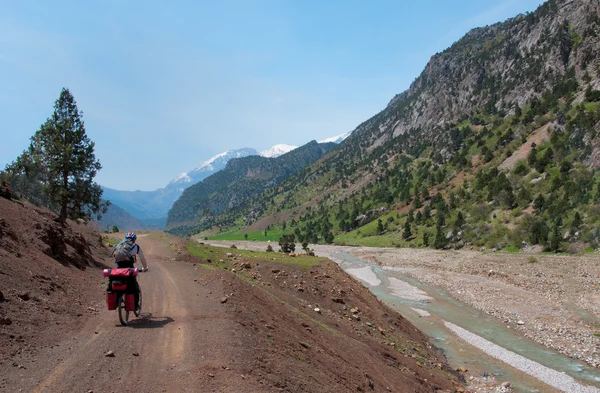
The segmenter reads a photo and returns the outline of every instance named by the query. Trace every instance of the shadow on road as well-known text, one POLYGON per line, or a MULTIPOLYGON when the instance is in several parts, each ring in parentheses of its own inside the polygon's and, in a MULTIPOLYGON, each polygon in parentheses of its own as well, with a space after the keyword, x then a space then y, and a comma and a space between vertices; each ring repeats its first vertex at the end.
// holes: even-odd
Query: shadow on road
POLYGON ((161 328, 170 323, 175 321, 170 317, 161 317, 155 316, 151 313, 143 313, 137 318, 135 318, 129 321, 126 327, 145 329, 161 328))

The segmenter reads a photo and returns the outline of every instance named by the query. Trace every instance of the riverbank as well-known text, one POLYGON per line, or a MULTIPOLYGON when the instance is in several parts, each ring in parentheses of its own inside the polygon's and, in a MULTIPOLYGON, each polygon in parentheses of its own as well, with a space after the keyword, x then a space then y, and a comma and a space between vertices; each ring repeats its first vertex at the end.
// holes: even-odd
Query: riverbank
MULTIPOLYGON (((360 264, 346 262, 342 255, 349 254, 387 270, 400 272, 401 276, 413 278, 429 287, 442 288, 448 296, 498 319, 502 325, 519 336, 525 336, 547 347, 575 359, 587 362, 591 367, 598 369, 599 338, 595 336, 599 323, 598 304, 600 269, 597 265, 598 254, 578 256, 528 255, 466 251, 448 251, 408 249, 355 247, 315 245, 314 253, 334 259, 350 274, 372 288, 378 288, 382 282, 372 269, 360 264)), ((568 385, 579 385, 563 372, 548 372, 549 368, 535 362, 523 362, 519 355, 478 337, 452 329, 442 320, 453 333, 473 345, 482 340, 487 344, 480 350, 494 357, 529 375, 533 372, 538 379, 550 385, 542 389, 516 375, 508 376, 510 372, 500 371, 499 375, 507 373, 504 379, 494 381, 489 368, 496 368, 491 364, 477 370, 472 360, 464 359, 470 370, 468 391, 481 393, 517 391, 505 386, 504 381, 518 382, 525 391, 556 391, 549 386, 557 387, 557 392, 583 391, 598 392, 598 387, 587 387, 570 391, 568 385)), ((386 279, 386 287, 390 294, 409 301, 437 303, 437 299, 427 299, 429 294, 403 280, 395 279, 393 275, 386 279)), ((208 243, 228 247, 235 243, 237 247, 264 252, 268 243, 220 241, 208 243)), ((429 320, 429 312, 410 306, 407 311, 429 320)), ((436 338, 440 331, 428 333, 436 338)), ((430 323, 420 328, 429 329, 430 323)))
MULTIPOLYGON (((443 289, 454 298, 502 321, 506 326, 547 347, 600 369, 600 295, 600 257, 596 253, 577 256, 516 254, 456 250, 446 251, 423 249, 401 249, 314 245, 316 255, 327 256, 339 252, 347 252, 388 269, 396 269, 417 280, 443 289)), ((245 241, 235 241, 241 247, 263 252, 266 247, 264 243, 245 241)), ((232 245, 231 241, 211 242, 217 245, 232 245)))
POLYGON ((575 359, 583 361, 596 368, 600 368, 600 325, 600 268, 596 254, 578 256, 505 254, 468 251, 445 251, 404 249, 375 252, 361 252, 355 255, 389 269, 397 270, 424 283, 442 288, 458 300, 499 319, 508 327, 541 344, 575 359))

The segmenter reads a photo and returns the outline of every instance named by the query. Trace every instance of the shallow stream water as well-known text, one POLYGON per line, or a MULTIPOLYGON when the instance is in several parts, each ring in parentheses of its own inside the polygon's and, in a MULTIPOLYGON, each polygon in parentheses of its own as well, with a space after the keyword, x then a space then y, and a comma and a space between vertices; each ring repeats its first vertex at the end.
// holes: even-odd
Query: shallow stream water
POLYGON ((328 256, 347 272, 363 282, 378 298, 410 320, 415 326, 433 338, 434 344, 443 350, 449 362, 454 368, 465 367, 469 370, 469 375, 494 375, 498 381, 509 381, 517 392, 546 392, 551 389, 544 383, 533 377, 523 373, 505 363, 491 357, 454 335, 445 325, 445 321, 455 324, 508 350, 572 377, 584 384, 600 388, 600 371, 583 363, 546 348, 510 329, 499 320, 458 301, 442 290, 425 284, 403 275, 399 271, 369 263, 347 253, 333 253, 328 256))

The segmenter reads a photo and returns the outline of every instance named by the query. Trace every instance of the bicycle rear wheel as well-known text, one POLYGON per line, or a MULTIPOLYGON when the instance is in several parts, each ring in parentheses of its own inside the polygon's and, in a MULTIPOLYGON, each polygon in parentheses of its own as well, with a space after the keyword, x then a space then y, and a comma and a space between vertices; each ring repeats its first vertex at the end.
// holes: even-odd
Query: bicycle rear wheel
POLYGON ((117 306, 120 324, 124 326, 127 325, 129 317, 129 311, 126 310, 125 297, 123 293, 122 293, 118 295, 117 302, 117 306))

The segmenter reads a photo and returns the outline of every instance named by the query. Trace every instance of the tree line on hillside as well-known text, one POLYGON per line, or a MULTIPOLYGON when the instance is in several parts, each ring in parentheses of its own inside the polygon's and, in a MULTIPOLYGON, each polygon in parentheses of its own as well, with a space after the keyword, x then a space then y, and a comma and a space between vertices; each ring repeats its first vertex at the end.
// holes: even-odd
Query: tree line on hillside
POLYGON ((110 203, 101 199, 102 189, 93 179, 102 166, 95 157, 94 150, 95 144, 87 137, 81 113, 78 109, 74 98, 68 89, 63 88, 54 105, 54 111, 51 117, 46 120, 31 138, 29 147, 0 173, 0 177, 4 183, 10 184, 15 195, 35 205, 46 207, 58 213, 57 221, 64 223, 68 219, 90 219, 94 214, 98 217, 105 212, 110 203))
POLYGON ((343 238, 387 237, 393 245, 406 246, 413 245, 440 248, 473 245, 496 247, 521 247, 525 244, 537 244, 553 251, 566 250, 571 243, 586 242, 597 248, 600 243, 600 212, 597 208, 600 198, 600 174, 587 163, 592 152, 591 142, 599 138, 600 113, 596 98, 600 93, 590 88, 586 89, 585 102, 573 105, 575 83, 568 89, 553 89, 532 100, 524 107, 516 107, 512 115, 481 111, 463 119, 458 124, 447 125, 436 141, 422 140, 418 146, 411 135, 401 136, 378 148, 352 166, 352 171, 346 171, 347 165, 332 165, 325 171, 322 161, 249 202, 244 208, 215 218, 219 226, 248 225, 259 217, 285 211, 294 212, 291 218, 278 224, 281 231, 294 235, 295 239, 312 243, 330 243, 343 238), (499 170, 499 164, 523 146, 529 149, 526 158, 517 162, 510 170, 499 170), (318 208, 304 207, 298 196, 314 195, 316 189, 327 190, 318 208), (549 140, 538 145, 528 142, 528 137, 550 123, 549 140), (370 175, 374 178, 357 191, 348 194, 348 189, 370 175), (464 174, 465 180, 456 184, 450 184, 457 174, 464 174), (248 214, 257 211, 261 212, 249 221, 248 214), (246 213, 246 221, 241 223, 237 217, 246 213), (313 176, 318 171, 326 172, 328 176, 313 176), (329 182, 335 184, 334 190, 324 187, 329 182), (343 198, 335 197, 335 192, 347 195, 343 198))

